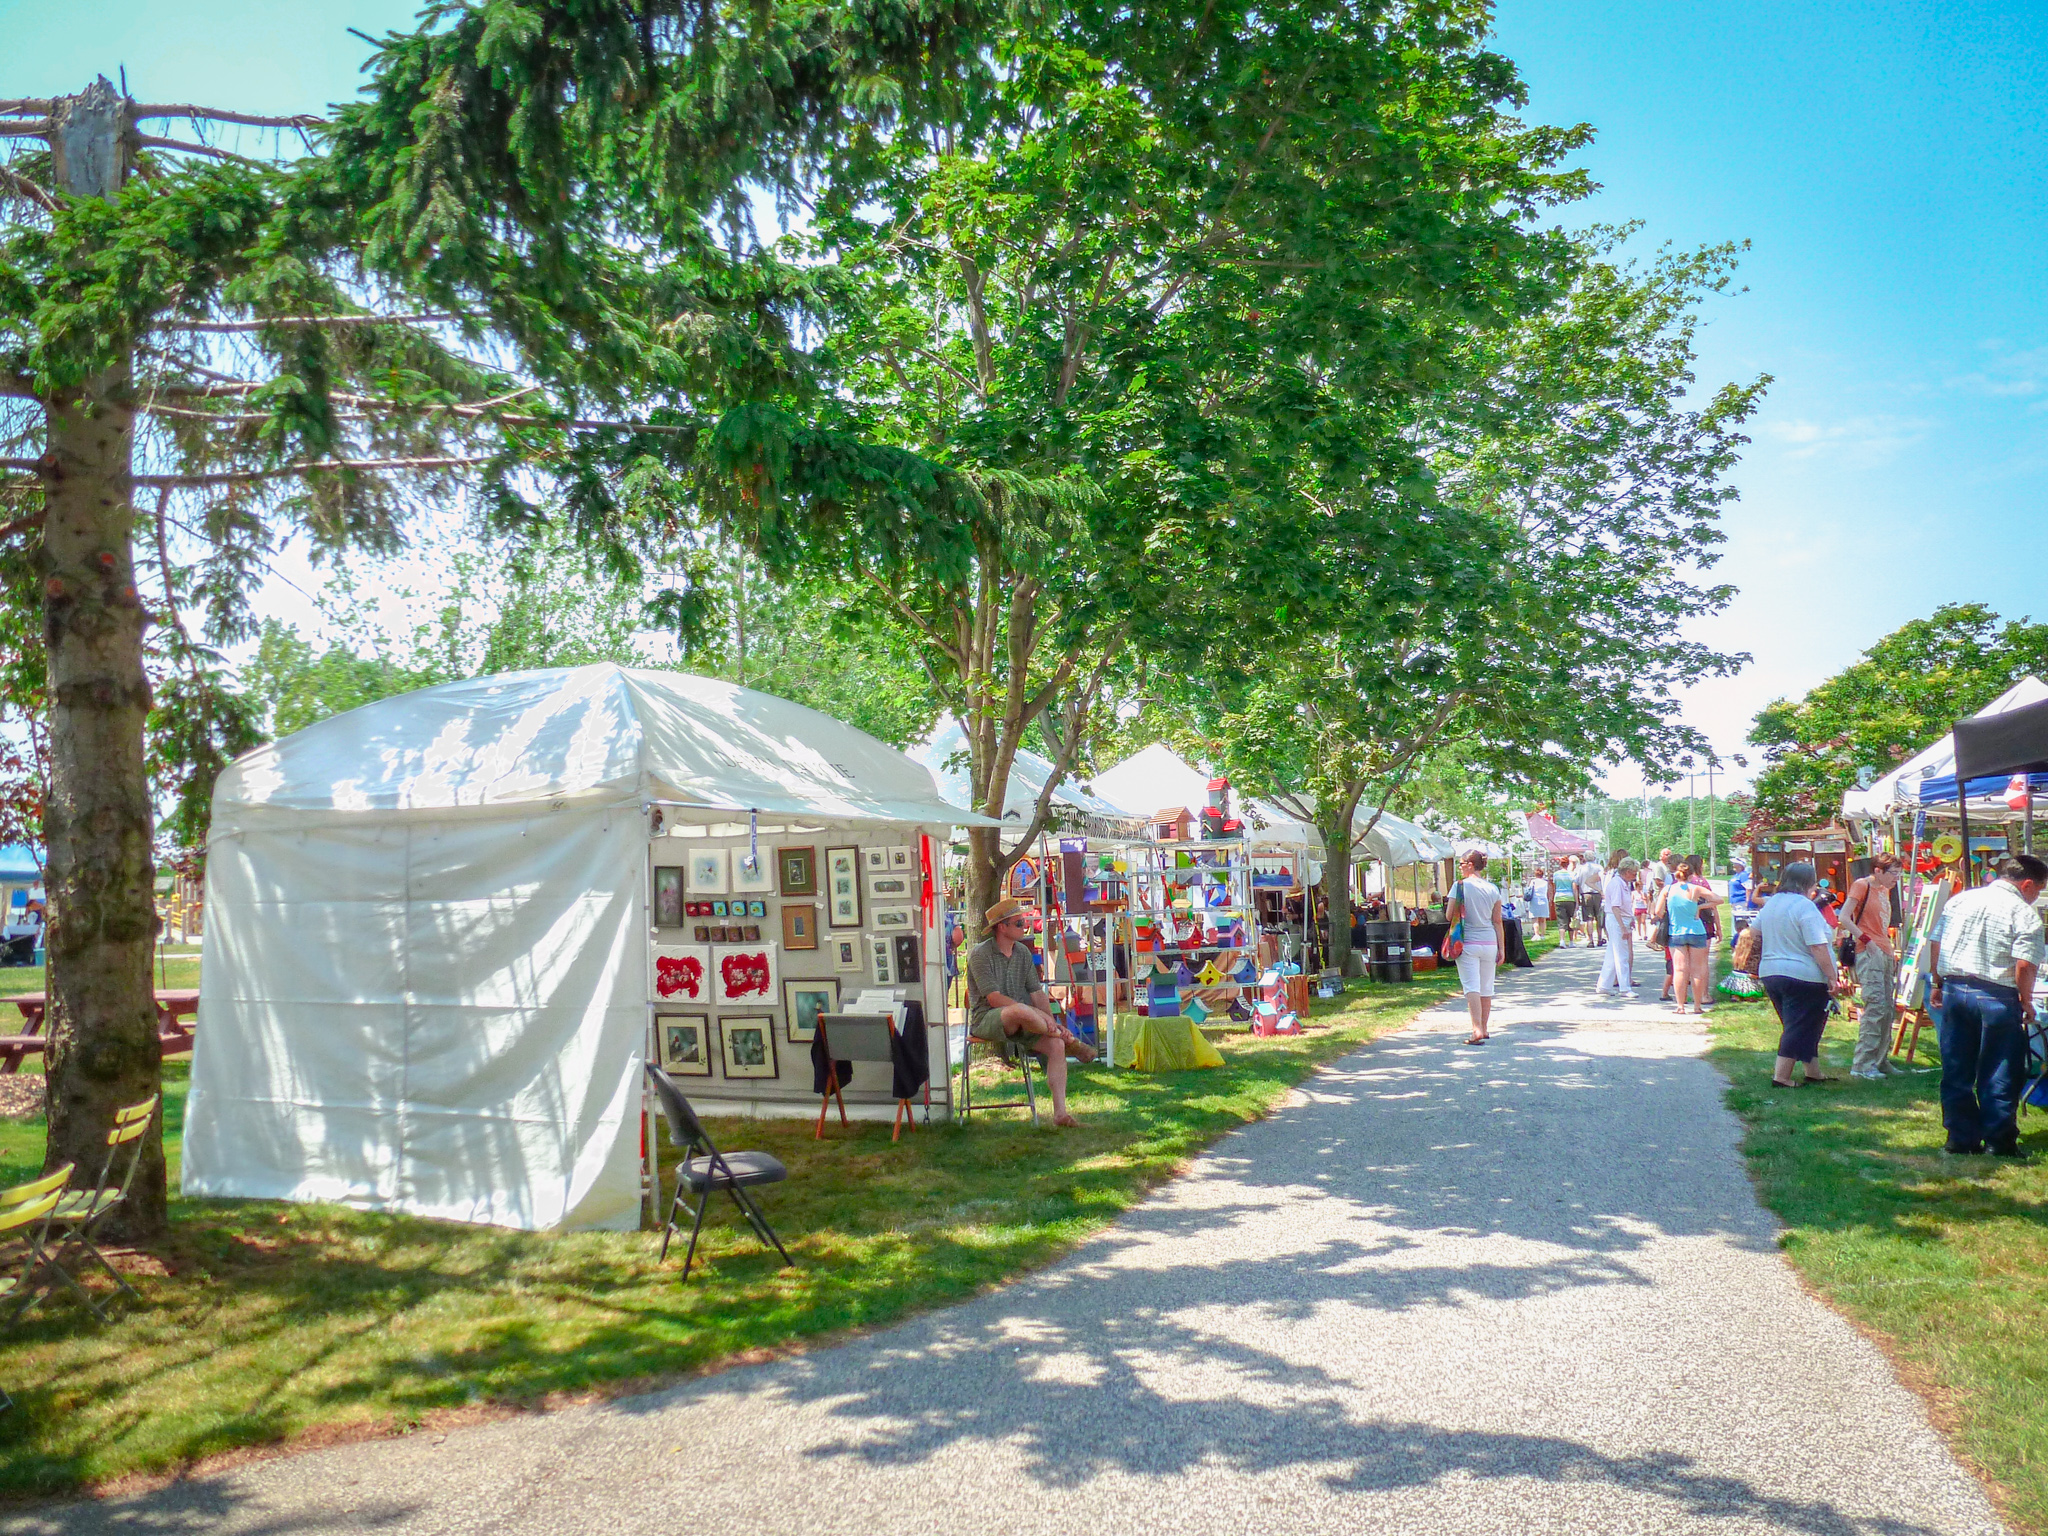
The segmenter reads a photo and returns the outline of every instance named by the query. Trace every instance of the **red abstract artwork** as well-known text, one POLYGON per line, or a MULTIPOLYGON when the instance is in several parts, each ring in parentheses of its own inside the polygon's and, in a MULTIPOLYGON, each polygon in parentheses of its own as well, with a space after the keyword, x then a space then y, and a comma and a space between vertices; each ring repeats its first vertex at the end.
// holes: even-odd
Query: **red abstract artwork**
POLYGON ((774 979, 768 956, 761 952, 726 954, 719 960, 721 980, 726 998, 734 1000, 750 997, 768 997, 773 993, 774 979))
POLYGON ((703 962, 694 956, 659 956, 656 961, 656 992, 662 998, 684 997, 693 1000, 701 999, 704 976, 703 962))

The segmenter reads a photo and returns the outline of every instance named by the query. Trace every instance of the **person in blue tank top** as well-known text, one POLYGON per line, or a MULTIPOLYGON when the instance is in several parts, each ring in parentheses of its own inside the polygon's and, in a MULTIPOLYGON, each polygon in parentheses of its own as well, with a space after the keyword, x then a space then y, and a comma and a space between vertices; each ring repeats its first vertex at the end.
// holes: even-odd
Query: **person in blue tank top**
POLYGON ((1697 1015, 1707 1013, 1711 976, 1709 937, 1702 913, 1719 903, 1719 896, 1688 866, 1675 875, 1658 895, 1653 915, 1668 920, 1668 951, 1672 964, 1675 1011, 1685 1013, 1689 986, 1697 1015))

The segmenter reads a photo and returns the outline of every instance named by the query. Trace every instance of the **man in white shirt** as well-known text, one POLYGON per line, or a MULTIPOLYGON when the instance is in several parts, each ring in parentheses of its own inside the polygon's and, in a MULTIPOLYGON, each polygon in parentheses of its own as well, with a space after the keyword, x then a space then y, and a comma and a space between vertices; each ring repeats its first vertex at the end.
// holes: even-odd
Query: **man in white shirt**
POLYGON ((1937 1015, 1942 1064, 1941 1097, 1947 1152, 1960 1155, 1990 1150, 2000 1156, 2019 1157, 2017 1115, 2019 1095, 2025 1085, 2027 1023, 2034 1018, 2033 992, 2036 975, 2048 953, 2042 921, 2034 906, 2048 880, 2048 863, 2029 854, 2006 859, 1997 882, 1951 897, 1930 947, 1930 1010, 1937 1015))
POLYGON ((1578 890, 1581 921, 1585 928, 1590 945, 1604 944, 1602 913, 1602 872, 1595 861, 1587 859, 1581 862, 1575 878, 1578 890))
POLYGON ((1634 883, 1639 866, 1633 858, 1623 858, 1616 869, 1606 876, 1600 901, 1604 908, 1608 952, 1595 990, 1600 993, 1628 997, 1633 987, 1632 948, 1634 883))

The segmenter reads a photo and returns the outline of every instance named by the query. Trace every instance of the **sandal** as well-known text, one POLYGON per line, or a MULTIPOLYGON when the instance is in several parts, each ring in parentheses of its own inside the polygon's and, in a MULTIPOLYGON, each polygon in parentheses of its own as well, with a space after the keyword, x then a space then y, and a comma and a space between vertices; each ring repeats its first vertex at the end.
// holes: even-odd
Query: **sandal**
POLYGON ((1058 1128, 1081 1128, 1081 1122, 1070 1112, 1053 1117, 1053 1125, 1058 1128))

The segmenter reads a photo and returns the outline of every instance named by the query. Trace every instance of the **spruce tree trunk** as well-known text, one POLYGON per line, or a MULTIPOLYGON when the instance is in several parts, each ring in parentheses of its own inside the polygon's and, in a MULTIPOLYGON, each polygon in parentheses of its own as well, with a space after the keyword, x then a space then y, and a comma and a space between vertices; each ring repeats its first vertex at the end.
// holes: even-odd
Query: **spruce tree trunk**
MULTIPOLYGON (((48 436, 43 468, 45 518, 39 555, 48 668, 51 785, 44 818, 49 893, 46 1170, 75 1163, 74 1186, 84 1186, 101 1173, 115 1111, 161 1091, 161 1061, 151 983, 151 949, 157 926, 153 897, 152 818, 143 739, 150 698, 143 662, 143 614, 134 579, 131 379, 125 359, 77 390, 47 401, 48 436)), ((57 103, 53 151, 59 179, 73 195, 113 197, 127 174, 126 106, 103 78, 85 92, 57 103)), ((168 1218, 160 1116, 147 1139, 126 1206, 111 1228, 130 1241, 160 1235, 168 1218)))
POLYGON ((1348 803, 1341 819, 1326 813, 1319 815, 1318 829, 1325 847, 1325 863, 1321 885, 1328 907, 1325 956, 1327 967, 1343 975, 1348 973, 1351 953, 1350 930, 1351 884, 1351 814, 1348 803))

